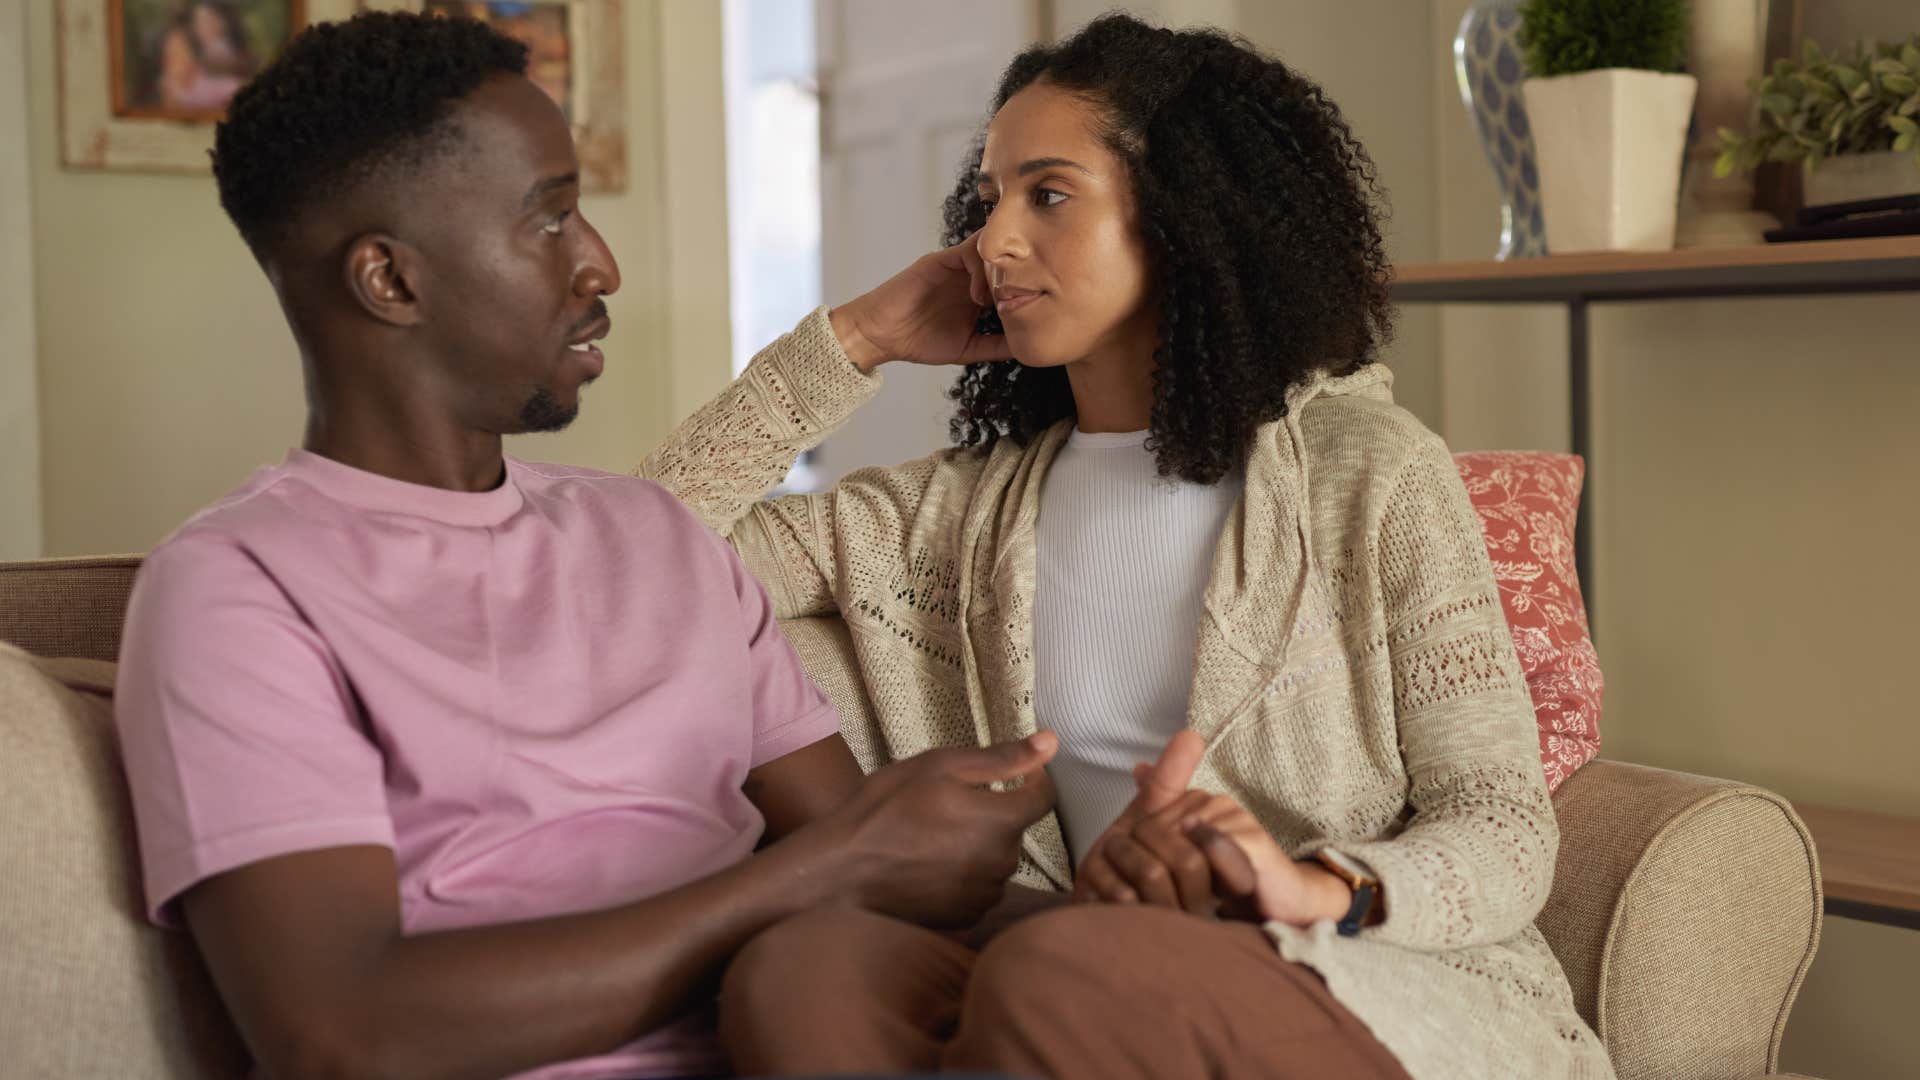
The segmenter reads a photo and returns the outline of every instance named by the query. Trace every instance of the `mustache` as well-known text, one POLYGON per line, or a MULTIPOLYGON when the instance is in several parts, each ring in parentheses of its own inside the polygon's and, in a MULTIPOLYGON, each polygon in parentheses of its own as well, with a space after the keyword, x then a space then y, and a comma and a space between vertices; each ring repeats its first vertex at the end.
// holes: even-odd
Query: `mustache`
POLYGON ((596 297, 583 317, 567 331, 566 337, 570 339, 585 331, 604 319, 611 328, 611 320, 606 306, 603 299, 596 297))

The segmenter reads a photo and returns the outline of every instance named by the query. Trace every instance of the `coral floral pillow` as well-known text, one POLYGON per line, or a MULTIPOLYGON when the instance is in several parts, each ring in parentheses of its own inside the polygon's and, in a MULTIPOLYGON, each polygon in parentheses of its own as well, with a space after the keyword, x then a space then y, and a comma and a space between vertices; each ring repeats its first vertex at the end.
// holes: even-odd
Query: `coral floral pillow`
POLYGON ((1598 753, 1600 742, 1599 725, 1604 682, 1590 634, 1574 561, 1574 528, 1585 465, 1577 455, 1502 451, 1455 454, 1456 466, 1480 518, 1504 608, 1534 705, 1546 782, 1551 791, 1598 753))

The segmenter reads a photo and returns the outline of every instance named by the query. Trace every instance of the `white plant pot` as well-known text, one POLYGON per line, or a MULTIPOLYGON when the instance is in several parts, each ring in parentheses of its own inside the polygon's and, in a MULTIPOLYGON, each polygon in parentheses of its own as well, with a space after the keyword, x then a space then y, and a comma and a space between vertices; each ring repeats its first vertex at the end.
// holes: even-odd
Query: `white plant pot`
POLYGON ((1920 193, 1920 167, 1912 154, 1898 151, 1884 151, 1874 153, 1842 155, 1824 159, 1818 168, 1804 175, 1804 202, 1808 207, 1920 193))
POLYGON ((1556 254, 1602 250, 1669 250, 1674 244, 1680 173, 1696 86, 1694 77, 1630 69, 1608 69, 1523 82, 1523 90, 1541 178, 1541 201, 1549 251, 1556 254))

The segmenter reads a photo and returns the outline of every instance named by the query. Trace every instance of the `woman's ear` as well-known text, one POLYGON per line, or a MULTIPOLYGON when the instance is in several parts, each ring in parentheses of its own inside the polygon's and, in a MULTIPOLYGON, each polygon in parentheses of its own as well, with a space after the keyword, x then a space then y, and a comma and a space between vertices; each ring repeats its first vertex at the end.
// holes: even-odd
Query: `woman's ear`
POLYGON ((356 238, 349 245, 344 259, 343 270, 348 293, 365 310, 379 320, 397 326, 417 326, 423 319, 420 286, 424 277, 424 261, 419 251, 387 234, 371 233, 356 238))

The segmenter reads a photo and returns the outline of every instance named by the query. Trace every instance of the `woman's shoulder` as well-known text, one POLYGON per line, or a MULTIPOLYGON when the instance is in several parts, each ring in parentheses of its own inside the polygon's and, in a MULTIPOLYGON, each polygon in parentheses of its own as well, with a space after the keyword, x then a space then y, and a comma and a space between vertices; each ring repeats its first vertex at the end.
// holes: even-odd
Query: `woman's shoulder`
POLYGON ((1298 420, 1309 465, 1323 475, 1351 474, 1357 478, 1376 477, 1386 483, 1411 457, 1448 454, 1444 441, 1411 412, 1395 402, 1391 391, 1393 375, 1384 365, 1374 363, 1346 376, 1323 378, 1298 404, 1298 420))

